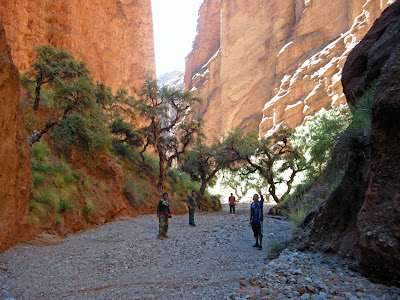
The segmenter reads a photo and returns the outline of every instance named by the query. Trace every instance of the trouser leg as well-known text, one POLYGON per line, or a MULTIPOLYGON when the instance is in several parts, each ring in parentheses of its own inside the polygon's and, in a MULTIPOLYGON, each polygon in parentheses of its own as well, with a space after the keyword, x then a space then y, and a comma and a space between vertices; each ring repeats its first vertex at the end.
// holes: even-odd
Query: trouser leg
POLYGON ((168 229, 168 219, 165 214, 161 214, 159 218, 159 236, 166 236, 168 229))
POLYGON ((189 209, 189 224, 193 225, 194 223, 195 225, 194 220, 194 209, 189 209))

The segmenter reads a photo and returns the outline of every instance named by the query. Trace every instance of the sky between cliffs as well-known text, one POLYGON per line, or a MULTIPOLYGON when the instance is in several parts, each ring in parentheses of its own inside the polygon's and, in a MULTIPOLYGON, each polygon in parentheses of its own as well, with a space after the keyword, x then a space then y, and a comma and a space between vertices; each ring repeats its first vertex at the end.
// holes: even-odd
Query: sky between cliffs
POLYGON ((190 53, 196 33, 198 14, 199 7, 204 0, 151 0, 152 7, 155 51, 157 77, 169 72, 176 70, 180 71, 184 71, 185 67, 185 57, 190 53))

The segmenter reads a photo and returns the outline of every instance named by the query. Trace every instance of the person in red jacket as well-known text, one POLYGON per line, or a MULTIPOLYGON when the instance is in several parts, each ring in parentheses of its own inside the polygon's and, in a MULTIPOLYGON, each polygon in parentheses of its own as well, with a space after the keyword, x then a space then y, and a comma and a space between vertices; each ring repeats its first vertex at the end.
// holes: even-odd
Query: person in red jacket
POLYGON ((229 198, 229 204, 230 210, 230 214, 235 214, 235 196, 234 198, 233 193, 231 193, 231 196, 229 198))

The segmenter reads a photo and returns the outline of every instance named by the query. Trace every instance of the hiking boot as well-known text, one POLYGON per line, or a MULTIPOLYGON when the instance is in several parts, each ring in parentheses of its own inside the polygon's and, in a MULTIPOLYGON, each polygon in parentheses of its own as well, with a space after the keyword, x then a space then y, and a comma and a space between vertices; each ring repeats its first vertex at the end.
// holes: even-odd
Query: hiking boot
POLYGON ((195 227, 197 226, 194 224, 189 224, 190 226, 195 227))
POLYGON ((259 247, 259 245, 260 244, 256 243, 251 247, 259 247))
POLYGON ((258 248, 258 250, 262 250, 262 246, 260 245, 258 248))

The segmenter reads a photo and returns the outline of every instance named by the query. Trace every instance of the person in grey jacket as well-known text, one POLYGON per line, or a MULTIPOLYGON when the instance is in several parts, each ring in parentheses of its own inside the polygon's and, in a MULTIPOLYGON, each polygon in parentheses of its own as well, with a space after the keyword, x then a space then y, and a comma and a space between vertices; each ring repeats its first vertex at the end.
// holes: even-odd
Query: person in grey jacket
POLYGON ((189 212, 189 225, 192 226, 196 226, 194 220, 194 216, 195 208, 197 205, 197 203, 195 197, 196 193, 193 189, 192 192, 192 193, 188 195, 187 199, 189 212))

